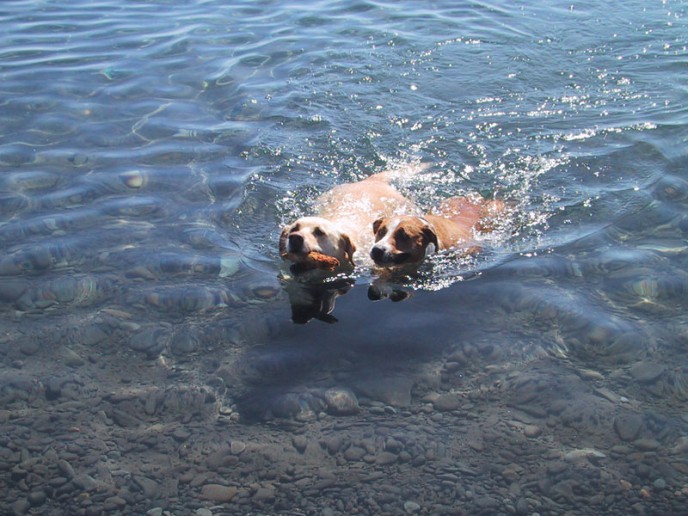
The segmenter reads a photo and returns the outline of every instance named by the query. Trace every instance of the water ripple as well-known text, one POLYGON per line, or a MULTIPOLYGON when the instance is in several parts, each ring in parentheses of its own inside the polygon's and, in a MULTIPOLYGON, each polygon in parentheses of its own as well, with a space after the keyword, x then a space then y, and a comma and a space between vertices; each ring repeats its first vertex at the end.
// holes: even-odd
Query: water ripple
POLYGON ((239 466, 236 501, 249 512, 273 513, 296 504, 308 513, 312 490, 301 488, 313 479, 328 488, 317 493, 334 511, 356 513, 450 512, 459 506, 469 513, 678 513, 685 493, 684 437, 685 424, 688 263, 687 93, 684 76, 688 45, 686 7, 680 2, 550 2, 373 0, 255 1, 3 0, 0 7, 0 354, 5 368, 0 393, 8 411, 0 417, 8 445, 0 448, 0 470, 9 474, 0 511, 74 512, 72 488, 94 470, 80 449, 109 449, 96 482, 117 471, 139 471, 152 452, 172 453, 174 464, 117 481, 118 497, 100 489, 82 500, 84 510, 144 513, 155 499, 172 499, 181 512, 205 504, 196 495, 228 466, 239 466), (279 226, 311 211, 315 197, 335 185, 410 163, 429 163, 425 172, 395 184, 425 211, 449 196, 478 194, 503 200, 508 208, 492 233, 478 236, 483 252, 463 260, 448 252, 387 283, 372 269, 320 285, 296 284, 277 252, 279 226), (226 458, 202 448, 227 429, 250 436, 249 445, 232 441, 226 458), (327 393, 345 394, 358 411, 352 415, 330 414, 327 393), (285 427, 236 425, 251 413, 282 418, 285 427), (346 478, 364 465, 363 496, 347 497, 346 478), (58 443, 38 463, 43 431, 58 443), (395 494, 376 477, 392 471, 400 486, 395 494), (279 490, 264 476, 263 459, 275 465, 279 490), (349 467, 350 450, 365 453, 349 467), (322 477, 325 462, 337 478, 322 477), (75 482, 55 483, 63 473, 75 482))

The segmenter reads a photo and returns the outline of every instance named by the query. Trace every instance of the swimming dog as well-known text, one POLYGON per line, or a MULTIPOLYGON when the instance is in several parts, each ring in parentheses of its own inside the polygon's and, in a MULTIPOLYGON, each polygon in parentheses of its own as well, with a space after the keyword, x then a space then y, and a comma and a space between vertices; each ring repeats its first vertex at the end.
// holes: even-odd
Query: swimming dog
POLYGON ((379 173, 357 182, 338 185, 320 196, 315 203, 315 215, 300 218, 284 227, 279 237, 279 251, 282 258, 306 269, 317 268, 336 268, 331 265, 351 268, 360 260, 364 261, 369 260, 368 251, 373 244, 373 236, 370 230, 372 223, 378 218, 421 213, 417 206, 389 183, 392 179, 418 173, 424 166, 410 166, 397 170, 392 170, 379 173), (331 257, 337 261, 323 265, 322 256, 331 257))
POLYGON ((492 229, 489 222, 504 212, 504 203, 498 200, 488 201, 480 197, 473 198, 463 197, 452 197, 444 200, 436 211, 422 216, 414 216, 404 215, 378 218, 372 225, 375 243, 371 249, 370 255, 375 264, 380 267, 390 268, 408 265, 418 265, 429 255, 439 250, 459 249, 465 254, 473 254, 479 251, 479 247, 474 240, 474 231, 488 231, 492 229))

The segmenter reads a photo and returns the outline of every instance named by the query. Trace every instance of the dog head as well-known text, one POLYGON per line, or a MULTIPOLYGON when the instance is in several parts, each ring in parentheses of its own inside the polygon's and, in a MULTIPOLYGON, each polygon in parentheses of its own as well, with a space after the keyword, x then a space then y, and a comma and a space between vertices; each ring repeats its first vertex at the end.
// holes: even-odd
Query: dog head
POLYGON ((418 264, 428 255, 436 251, 439 247, 437 234, 431 225, 424 218, 412 216, 398 216, 394 217, 377 219, 373 224, 373 230, 376 242, 370 251, 370 255, 375 264, 382 267, 391 267, 418 264))
POLYGON ((338 229, 335 224, 326 219, 319 217, 303 217, 288 225, 282 230, 279 241, 279 250, 281 258, 291 261, 296 264, 306 264, 308 252, 318 252, 336 258, 343 264, 354 265, 353 258, 355 247, 350 238, 338 229))

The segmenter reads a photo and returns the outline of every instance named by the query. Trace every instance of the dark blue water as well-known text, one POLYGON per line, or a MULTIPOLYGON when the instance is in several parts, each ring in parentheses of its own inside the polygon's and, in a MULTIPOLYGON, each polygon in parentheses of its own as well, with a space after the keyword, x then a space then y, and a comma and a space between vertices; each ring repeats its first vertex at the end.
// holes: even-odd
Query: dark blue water
POLYGON ((520 514, 681 513, 688 496, 688 334, 686 330, 688 236, 688 26, 685 2, 402 2, 95 1, 5 0, 0 6, 0 420, 0 485, 7 494, 2 511, 84 514, 168 510, 184 515, 203 507, 213 513, 520 514), (509 216, 496 231, 482 238, 483 253, 466 260, 442 254, 412 274, 381 285, 374 272, 361 267, 350 277, 310 287, 294 281, 276 251, 282 225, 308 212, 315 197, 332 186, 418 161, 431 167, 397 186, 426 210, 448 196, 478 193, 507 201, 509 216), (351 411, 333 402, 333 392, 348 401, 351 411))

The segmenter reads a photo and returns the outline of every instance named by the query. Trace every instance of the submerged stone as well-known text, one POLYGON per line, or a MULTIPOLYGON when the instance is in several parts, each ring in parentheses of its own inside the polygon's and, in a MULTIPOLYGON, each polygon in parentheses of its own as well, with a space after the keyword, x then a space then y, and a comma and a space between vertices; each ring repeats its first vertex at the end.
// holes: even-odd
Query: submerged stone
POLYGON ((641 415, 632 414, 619 416, 614 420, 614 429, 621 440, 628 442, 636 439, 640 432, 643 422, 641 415))
POLYGON ((344 388, 330 388, 325 393, 325 401, 327 405, 328 412, 337 415, 351 415, 357 413, 359 410, 358 400, 355 395, 351 390, 344 388))
POLYGON ((236 495, 238 491, 236 487, 230 486, 225 486, 217 484, 205 484, 201 490, 201 497, 216 502, 221 503, 230 502, 236 495))
POLYGON ((641 362, 632 367, 629 372, 633 378, 642 383, 650 383, 658 379, 663 374, 666 369, 664 365, 655 363, 645 362, 641 362))

